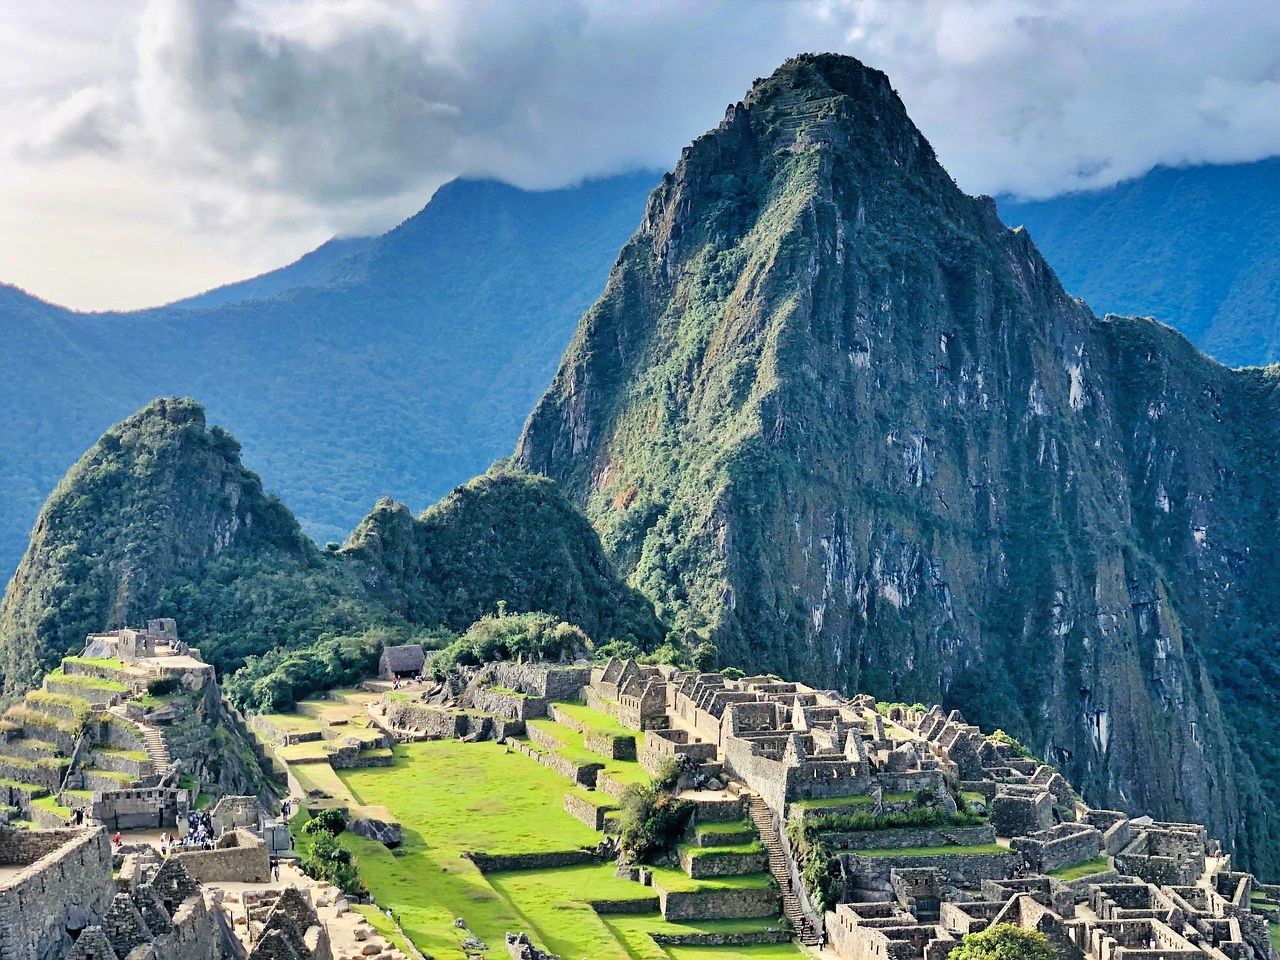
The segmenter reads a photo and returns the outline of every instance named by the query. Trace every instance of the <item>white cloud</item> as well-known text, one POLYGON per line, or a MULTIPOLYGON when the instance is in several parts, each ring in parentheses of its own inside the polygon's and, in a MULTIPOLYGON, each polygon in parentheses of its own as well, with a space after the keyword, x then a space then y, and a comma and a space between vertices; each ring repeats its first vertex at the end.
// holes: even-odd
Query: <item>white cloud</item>
MULTIPOLYGON (((972 192, 1018 192, 1034 196, 1111 183, 1163 163, 1248 160, 1280 152, 1280 21, 1271 0, 1240 2, 1045 0, 808 0, 792 3, 704 0, 693 2, 354 0, 156 0, 133 5, 80 0, 45 5, 4 0, 16 9, 0 19, 0 128, 9 132, 7 157, 0 156, 0 207, 36 177, 95 209, 138 210, 136 222, 102 234, 102 250, 72 276, 19 239, 0 237, 0 276, 77 303, 136 303, 178 296, 199 267, 166 263, 205 249, 205 285, 288 259, 328 233, 379 229, 416 208, 436 185, 455 174, 495 175, 527 187, 549 187, 638 166, 669 167, 685 142, 714 124, 726 105, 789 55, 806 50, 848 51, 889 74, 917 122, 961 185, 972 192), (139 248, 159 256, 151 283, 112 270, 146 236, 139 248), (92 158, 97 194, 78 181, 92 158)), ((64 232, 77 211, 55 207, 42 219, 35 204, 27 229, 64 232)))

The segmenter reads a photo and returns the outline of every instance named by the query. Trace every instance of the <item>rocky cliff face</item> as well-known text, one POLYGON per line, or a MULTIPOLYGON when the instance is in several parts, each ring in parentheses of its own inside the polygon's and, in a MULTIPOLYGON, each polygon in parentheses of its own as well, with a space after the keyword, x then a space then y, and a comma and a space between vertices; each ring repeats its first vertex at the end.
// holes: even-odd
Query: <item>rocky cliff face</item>
POLYGON ((1201 357, 1175 332, 1148 321, 1097 317, 1066 294, 1025 233, 1005 229, 988 199, 964 196, 940 166, 884 75, 845 57, 808 56, 791 60, 729 109, 719 127, 693 143, 651 197, 642 224, 619 258, 602 297, 583 319, 553 384, 528 421, 517 454, 526 466, 554 477, 595 522, 611 555, 675 626, 710 634, 727 662, 898 699, 944 700, 983 725, 1002 726, 1064 770, 1094 804, 1204 820, 1261 871, 1275 872, 1276 704, 1274 700, 1275 385, 1269 372, 1232 372, 1201 357))

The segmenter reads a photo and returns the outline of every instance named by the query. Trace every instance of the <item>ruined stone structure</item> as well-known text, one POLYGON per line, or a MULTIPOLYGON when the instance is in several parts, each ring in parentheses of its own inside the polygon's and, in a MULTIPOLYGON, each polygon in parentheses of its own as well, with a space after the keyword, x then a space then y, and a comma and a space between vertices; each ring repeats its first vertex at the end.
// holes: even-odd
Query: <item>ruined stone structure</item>
POLYGON ((1200 825, 1158 822, 1085 806, 1058 771, 1030 757, 1013 742, 984 735, 957 712, 878 705, 870 696, 849 697, 771 678, 685 672, 615 660, 594 668, 580 698, 646 734, 641 761, 653 772, 675 760, 692 780, 711 781, 746 804, 768 850, 769 867, 781 889, 784 910, 801 940, 825 943, 846 960, 943 960, 965 935, 1001 922, 1043 932, 1062 960, 1273 960, 1266 919, 1252 903, 1253 876, 1232 870, 1230 858, 1200 825), (804 888, 800 867, 812 856, 825 856, 832 887, 824 893, 804 888))
POLYGON ((0 957, 16 960, 43 960, 66 955, 72 945, 72 936, 102 922, 110 906, 111 851, 104 829, 27 830, 0 825, 0 894, 0 957))

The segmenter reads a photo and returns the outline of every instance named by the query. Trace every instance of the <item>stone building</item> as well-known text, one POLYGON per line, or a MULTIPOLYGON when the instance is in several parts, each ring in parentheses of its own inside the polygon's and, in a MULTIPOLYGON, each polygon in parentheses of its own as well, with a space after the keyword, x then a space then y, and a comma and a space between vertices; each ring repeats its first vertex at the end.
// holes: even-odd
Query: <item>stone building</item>
POLYGON ((385 647, 380 657, 378 671, 379 677, 386 680, 409 679, 419 676, 425 667, 425 653, 421 644, 408 644, 385 647))

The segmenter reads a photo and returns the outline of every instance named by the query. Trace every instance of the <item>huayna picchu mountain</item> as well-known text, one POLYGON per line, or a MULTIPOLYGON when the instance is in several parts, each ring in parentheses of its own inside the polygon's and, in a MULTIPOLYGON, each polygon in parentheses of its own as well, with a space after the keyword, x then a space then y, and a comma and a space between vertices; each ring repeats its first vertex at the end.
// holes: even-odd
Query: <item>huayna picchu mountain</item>
POLYGON ((713 638, 727 663, 904 701, 945 702, 981 725, 1002 727, 1062 769, 1092 803, 1205 822, 1256 869, 1275 876, 1280 865, 1275 795, 1280 785, 1280 708, 1277 704, 1278 486, 1275 372, 1229 370, 1206 359, 1175 331, 1150 321, 1097 316, 1067 294, 1026 233, 1004 228, 990 199, 965 196, 942 168, 884 75, 848 57, 804 55, 789 61, 728 110, 720 126, 692 143, 650 198, 641 226, 621 253, 599 301, 585 314, 551 387, 528 420, 517 453, 523 465, 556 479, 594 522, 613 560, 673 627, 713 638))
POLYGON ((136 623, 154 614, 182 622, 185 638, 223 672, 270 651, 310 647, 320 636, 354 636, 373 628, 411 632, 421 628, 460 631, 504 603, 512 612, 541 611, 571 621, 602 642, 617 637, 651 649, 661 638, 650 604, 614 574, 594 530, 551 482, 511 468, 497 468, 461 487, 417 519, 393 501, 381 501, 340 550, 319 550, 301 531, 291 512, 241 463, 239 443, 220 427, 207 425, 203 408, 190 399, 159 399, 107 431, 66 476, 43 507, 23 560, 0 605, 0 678, 5 699, 20 697, 64 656, 79 651, 88 633, 136 623))

